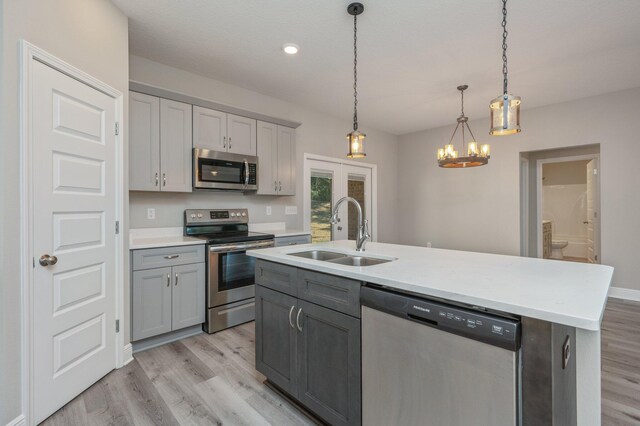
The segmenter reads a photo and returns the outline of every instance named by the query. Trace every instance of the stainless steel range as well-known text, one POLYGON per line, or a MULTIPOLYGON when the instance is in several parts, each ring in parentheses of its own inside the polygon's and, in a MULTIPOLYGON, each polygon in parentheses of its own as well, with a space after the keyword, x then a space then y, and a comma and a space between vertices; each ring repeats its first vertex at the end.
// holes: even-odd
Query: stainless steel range
POLYGON ((203 328, 207 333, 213 333, 255 319, 254 301, 255 287, 254 279, 255 269, 255 259, 246 255, 246 251, 254 249, 274 247, 274 235, 248 231, 249 218, 247 209, 215 210, 190 209, 185 211, 185 235, 207 239, 206 251, 207 273, 206 295, 207 311, 206 321, 203 328))

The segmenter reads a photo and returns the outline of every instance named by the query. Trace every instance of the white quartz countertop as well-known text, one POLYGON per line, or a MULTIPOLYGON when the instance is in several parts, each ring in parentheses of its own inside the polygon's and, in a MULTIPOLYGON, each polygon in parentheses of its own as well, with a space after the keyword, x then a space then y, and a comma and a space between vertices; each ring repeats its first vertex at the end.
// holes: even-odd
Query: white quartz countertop
POLYGON ((183 234, 183 228, 179 227, 172 228, 147 228, 131 229, 129 236, 129 250, 177 246, 203 244, 207 242, 203 239, 185 236, 183 234))
POLYGON ((276 237, 287 237, 296 236, 309 235, 312 233, 310 231, 306 231, 301 229, 287 228, 286 227, 284 222, 276 222, 272 223, 249 223, 249 230, 255 232, 259 232, 268 234, 272 234, 276 237))
POLYGON ((392 288, 426 296, 432 296, 593 331, 599 330, 613 273, 613 267, 600 265, 430 248, 368 242, 364 256, 394 258, 398 260, 373 266, 355 267, 297 257, 287 254, 312 249, 322 249, 356 255, 354 241, 334 241, 332 242, 253 250, 247 253, 257 258, 387 286, 392 288))

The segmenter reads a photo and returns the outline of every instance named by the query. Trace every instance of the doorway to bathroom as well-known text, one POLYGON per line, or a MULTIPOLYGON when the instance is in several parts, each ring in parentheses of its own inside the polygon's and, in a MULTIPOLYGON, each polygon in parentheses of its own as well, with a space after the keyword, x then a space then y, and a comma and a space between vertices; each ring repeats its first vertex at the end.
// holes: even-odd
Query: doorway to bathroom
POLYGON ((521 222, 522 254, 526 256, 587 263, 600 263, 600 188, 599 145, 521 153, 521 222))

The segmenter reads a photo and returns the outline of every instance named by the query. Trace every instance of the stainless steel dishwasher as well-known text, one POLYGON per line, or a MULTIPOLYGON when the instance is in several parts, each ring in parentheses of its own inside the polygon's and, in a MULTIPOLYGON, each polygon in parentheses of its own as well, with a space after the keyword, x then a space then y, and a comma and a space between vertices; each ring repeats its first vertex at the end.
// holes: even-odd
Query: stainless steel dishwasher
POLYGON ((521 322, 514 317, 496 315, 474 309, 451 305, 438 301, 365 285, 361 290, 362 316, 362 394, 363 425, 483 426, 521 425, 520 380, 520 348, 521 322))

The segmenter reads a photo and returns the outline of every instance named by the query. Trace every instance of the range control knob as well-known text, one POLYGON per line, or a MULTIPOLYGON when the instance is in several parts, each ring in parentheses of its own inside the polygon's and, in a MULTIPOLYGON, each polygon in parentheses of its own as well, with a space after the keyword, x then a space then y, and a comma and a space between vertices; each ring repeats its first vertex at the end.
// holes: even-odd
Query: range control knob
POLYGON ((231 212, 230 215, 231 217, 235 217, 236 216, 235 212, 231 212))
POLYGON ((246 217, 247 213, 246 215, 246 212, 242 212, 242 216, 245 217, 246 217))
POLYGON ((190 216, 193 220, 196 216, 195 213, 191 213, 190 216))
POLYGON ((202 213, 198 213, 197 216, 198 218, 202 218, 203 217, 202 213))

